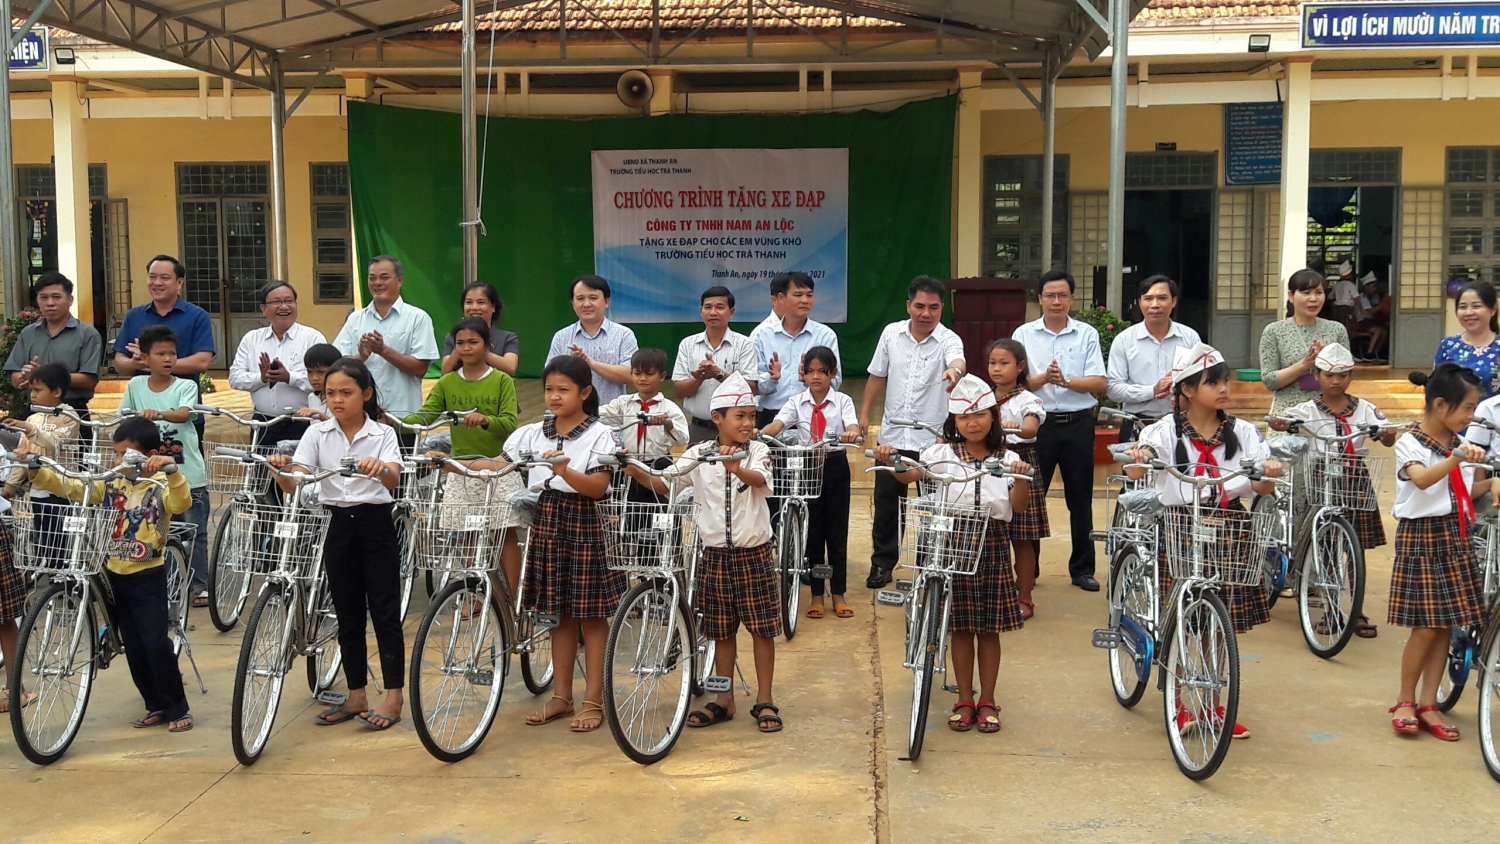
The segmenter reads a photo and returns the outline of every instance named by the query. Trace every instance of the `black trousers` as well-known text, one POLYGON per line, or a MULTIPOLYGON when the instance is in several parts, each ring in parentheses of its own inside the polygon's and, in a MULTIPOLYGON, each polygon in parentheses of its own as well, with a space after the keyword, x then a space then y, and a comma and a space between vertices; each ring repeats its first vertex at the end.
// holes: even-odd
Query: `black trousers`
POLYGON ((1056 470, 1060 468, 1067 507, 1069 511, 1072 549, 1068 565, 1071 578, 1095 574, 1095 548, 1090 536, 1093 523, 1093 488, 1094 470, 1093 457, 1095 422, 1091 413, 1074 414, 1067 422, 1054 422, 1050 417, 1042 425, 1038 433, 1036 447, 1041 493, 1045 495, 1049 489, 1056 470))
MULTIPOLYGON (((268 427, 261 432, 259 441, 262 446, 273 447, 279 442, 287 440, 300 440, 308 428, 309 420, 305 419, 291 419, 280 421, 268 427)), ((256 412, 253 418, 260 421, 265 421, 273 417, 256 412)))
POLYGON ((715 440, 718 436, 718 428, 711 420, 694 417, 689 417, 689 444, 715 440))
MULTIPOLYGON (((847 458, 842 451, 833 451, 826 456, 824 468, 822 495, 808 502, 809 506, 806 557, 808 569, 824 564, 826 546, 826 562, 832 569, 832 579, 826 586, 833 595, 845 595, 847 590, 847 546, 850 509, 851 472, 847 458)), ((818 596, 825 594, 825 580, 810 579, 811 595, 818 596)))
POLYGON ((779 411, 776 409, 758 409, 756 410, 755 419, 757 428, 764 428, 774 421, 779 411))
POLYGON ((114 622, 123 644, 130 673, 148 712, 161 712, 169 721, 183 718, 190 710, 170 638, 167 605, 167 574, 165 566, 159 565, 133 574, 121 575, 109 570, 108 578, 114 597, 114 622))
MULTIPOLYGON (((901 507, 903 500, 907 497, 908 485, 900 482, 890 472, 880 471, 874 473, 872 543, 871 570, 878 568, 888 571, 894 568, 899 560, 900 552, 901 507)), ((920 454, 916 451, 901 450, 898 454, 915 460, 920 454)))
POLYGON ((367 683, 366 614, 374 627, 385 686, 389 689, 403 688, 405 661, 404 639, 400 615, 400 568, 398 543, 390 504, 360 504, 349 506, 329 506, 332 517, 325 545, 325 563, 331 596, 339 626, 338 638, 349 690, 363 689, 367 683))
MULTIPOLYGON (((654 504, 671 503, 666 495, 658 493, 653 489, 640 483, 633 478, 626 477, 625 481, 627 485, 626 497, 628 501, 633 502, 654 504)), ((674 464, 671 456, 663 456, 652 460, 643 460, 649 465, 656 469, 664 469, 674 464)))

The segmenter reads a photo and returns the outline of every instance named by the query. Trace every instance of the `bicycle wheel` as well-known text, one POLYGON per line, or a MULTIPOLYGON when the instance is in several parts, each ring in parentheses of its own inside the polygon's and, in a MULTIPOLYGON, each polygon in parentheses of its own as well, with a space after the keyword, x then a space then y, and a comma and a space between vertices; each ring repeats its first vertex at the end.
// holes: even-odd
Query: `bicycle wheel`
POLYGON ((921 637, 916 643, 913 665, 913 687, 908 738, 908 760, 916 761, 921 753, 926 731, 933 677, 936 670, 936 655, 940 647, 940 631, 945 589, 940 580, 929 580, 921 597, 922 605, 915 616, 913 632, 921 637))
POLYGON ((1120 632, 1119 645, 1107 651, 1112 688, 1119 704, 1128 709, 1136 705, 1146 689, 1154 656, 1155 641, 1148 635, 1149 631, 1143 621, 1152 617, 1156 608, 1158 586, 1149 562, 1142 559, 1135 545, 1127 545, 1118 549, 1110 567, 1113 588, 1110 601, 1109 627, 1120 632), (1133 636, 1132 625, 1138 632, 1133 636))
MULTIPOLYGON (((693 697, 702 696, 705 692, 705 683, 708 677, 713 676, 715 667, 716 647, 716 641, 704 638, 701 633, 695 633, 697 640, 697 646, 694 652, 694 670, 692 692, 693 697)), ((694 629, 699 629, 696 623, 694 629)))
POLYGON ((1239 658, 1236 635, 1229 614, 1216 592, 1202 592, 1187 600, 1180 616, 1165 641, 1168 652, 1164 673, 1165 681, 1164 710, 1169 743, 1174 759, 1182 773, 1193 780, 1205 780, 1216 772, 1227 754, 1232 729, 1237 717, 1239 686, 1239 658))
POLYGON ((408 513, 403 513, 396 518, 396 528, 400 558, 401 597, 400 602, 400 619, 404 622, 408 613, 415 579, 414 550, 411 541, 411 526, 412 516, 408 513))
POLYGON ((781 530, 777 553, 777 562, 780 578, 783 631, 787 641, 791 641, 796 633, 799 616, 801 589, 801 571, 805 553, 807 513, 807 503, 799 499, 786 499, 781 516, 781 530))
POLYGON ((1437 693, 1436 702, 1440 711, 1446 713, 1456 706, 1464 691, 1471 671, 1474 654, 1474 642, 1470 628, 1454 628, 1450 636, 1450 645, 1437 693))
MULTIPOLYGON (((1272 554, 1269 550, 1261 555, 1263 571, 1261 586, 1266 595, 1268 608, 1273 608, 1280 596, 1280 589, 1285 586, 1285 578, 1290 576, 1286 566, 1285 552, 1272 554)), ((1281 501, 1276 494, 1257 496, 1252 507, 1253 514, 1258 518, 1268 514, 1275 526, 1275 535, 1286 536, 1285 529, 1286 515, 1281 501)))
POLYGON ((213 625, 221 632, 227 632, 237 625, 249 593, 249 583, 251 575, 247 572, 229 570, 224 564, 233 553, 233 523, 239 504, 232 501, 222 514, 213 540, 210 544, 210 555, 208 563, 208 590, 210 595, 209 614, 213 625))
MULTIPOLYGON (((523 681, 529 691, 534 695, 545 694, 552 686, 554 669, 551 645, 551 630, 537 631, 534 619, 529 619, 525 625, 533 632, 528 645, 522 649, 520 664, 523 681)), ((526 638, 522 637, 521 641, 526 642, 526 638)))
POLYGON ((1343 516, 1335 516, 1319 524, 1302 565, 1298 585, 1298 606, 1303 636, 1310 650, 1319 657, 1329 659, 1341 653, 1354 633, 1354 623, 1361 611, 1364 592, 1365 568, 1363 554, 1352 526, 1343 516))
POLYGON ((167 589, 169 630, 174 656, 180 655, 186 644, 186 633, 188 626, 188 616, 191 605, 191 572, 188 550, 176 539, 169 539, 163 551, 163 561, 167 577, 167 589))
POLYGON ((631 760, 644 765, 654 764, 670 753, 684 728, 691 699, 693 660, 688 659, 693 638, 685 606, 674 598, 674 592, 664 580, 648 579, 635 585, 620 603, 609 629, 604 656, 604 715, 617 745, 631 760))
POLYGON ((315 617, 314 632, 309 637, 310 652, 305 661, 309 690, 314 697, 333 686, 336 681, 341 665, 341 651, 337 641, 338 624, 329 590, 325 579, 320 590, 319 609, 315 617))
POLYGON ((271 735, 289 662, 289 650, 294 622, 292 602, 281 584, 271 583, 261 594, 247 621, 236 672, 231 708, 231 741, 236 758, 242 765, 249 766, 257 761, 271 735))
POLYGON ((414 640, 409 685, 414 726, 423 745, 433 757, 450 764, 468 757, 476 750, 491 728, 502 697, 510 648, 507 626, 493 606, 481 611, 489 596, 478 579, 455 579, 432 600, 420 623, 414 640))
POLYGON ((1500 750, 1497 746, 1496 730, 1500 728, 1500 682, 1500 630, 1495 629, 1500 622, 1498 617, 1491 619, 1489 632, 1486 637, 1488 644, 1483 657, 1482 672, 1483 681, 1479 689, 1479 734, 1482 756, 1488 771, 1495 780, 1500 781, 1500 750))
POLYGON ((80 586, 75 582, 52 583, 40 594, 23 619, 16 650, 18 660, 11 672, 8 693, 11 724, 18 749, 33 763, 46 766, 63 756, 79 731, 88 704, 97 669, 98 627, 91 608, 85 604, 80 586), (30 704, 23 706, 24 698, 35 695, 30 704))

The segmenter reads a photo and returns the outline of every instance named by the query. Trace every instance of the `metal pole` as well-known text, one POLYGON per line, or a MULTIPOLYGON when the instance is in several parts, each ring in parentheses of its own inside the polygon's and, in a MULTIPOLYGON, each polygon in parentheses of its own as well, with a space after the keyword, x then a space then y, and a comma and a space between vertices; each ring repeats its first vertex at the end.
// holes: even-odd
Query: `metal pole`
POLYGON ((1054 269, 1058 262, 1053 254, 1055 207, 1054 171, 1055 167, 1055 88, 1057 59, 1049 56, 1043 71, 1042 102, 1042 113, 1044 128, 1042 207, 1043 212, 1042 229, 1042 272, 1054 269))
MULTIPOLYGON (((284 134, 286 106, 284 73, 279 62, 273 61, 271 65, 271 115, 272 179, 272 196, 275 225, 275 259, 274 268, 275 278, 290 282, 285 166, 284 134)), ((225 86, 232 84, 229 80, 225 80, 225 86)))
POLYGON ((479 278, 477 253, 479 228, 478 224, 476 126, 475 98, 476 94, 476 30, 474 0, 462 0, 462 48, 461 52, 462 78, 461 96, 462 170, 462 200, 463 284, 479 278))
MULTIPOLYGON (((14 174, 10 91, 9 82, 9 50, 5 55, 6 67, 0 74, 0 270, 5 278, 4 312, 8 316, 16 314, 28 301, 25 266, 23 261, 14 174)), ((0 0, 0 17, 5 21, 7 44, 12 11, 10 0, 0 0)))
POLYGON ((1112 0, 1110 21, 1113 32, 1111 36, 1112 64, 1110 110, 1110 152, 1107 261, 1108 266, 1106 304, 1111 311, 1120 314, 1122 291, 1123 247, 1126 139, 1126 96, 1128 77, 1128 27, 1130 19, 1129 0, 1112 0))

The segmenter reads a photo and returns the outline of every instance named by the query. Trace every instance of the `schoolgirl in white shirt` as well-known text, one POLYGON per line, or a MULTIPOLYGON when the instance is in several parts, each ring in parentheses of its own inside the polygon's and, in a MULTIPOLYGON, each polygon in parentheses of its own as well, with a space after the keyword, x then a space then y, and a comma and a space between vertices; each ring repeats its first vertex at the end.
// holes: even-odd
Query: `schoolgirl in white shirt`
MULTIPOLYGON (((1040 398, 1025 388, 1029 377, 1029 368, 1025 345, 1008 337, 992 341, 986 353, 988 373, 994 386, 1000 422, 1007 435, 1007 442, 1022 462, 1036 466, 1036 435, 1047 415, 1040 398)), ((1034 615, 1033 589, 1038 572, 1040 540, 1050 535, 1045 495, 1030 495, 1027 507, 1014 515, 1010 525, 1010 537, 1015 560, 1019 601, 1023 622, 1034 615)))

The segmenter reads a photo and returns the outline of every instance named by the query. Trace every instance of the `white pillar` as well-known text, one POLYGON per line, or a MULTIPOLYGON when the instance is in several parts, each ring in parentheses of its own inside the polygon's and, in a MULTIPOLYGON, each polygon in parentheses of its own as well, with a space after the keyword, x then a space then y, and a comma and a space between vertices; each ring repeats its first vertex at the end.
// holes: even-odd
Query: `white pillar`
POLYGON ((958 76, 960 91, 955 142, 957 163, 956 191, 957 203, 955 273, 960 278, 980 276, 981 253, 983 165, 982 154, 981 88, 983 67, 959 67, 958 76))
POLYGON ((52 95, 55 176, 57 195, 57 230, 58 270, 75 283, 75 315, 82 315, 85 322, 93 323, 93 270, 88 179, 88 143, 84 120, 87 106, 83 98, 84 84, 71 77, 52 77, 52 95))
POLYGON ((1305 60, 1286 60, 1282 161, 1280 192, 1280 221, 1281 243, 1279 263, 1283 287, 1287 276, 1307 266, 1307 236, 1309 172, 1311 79, 1311 57, 1305 60))

